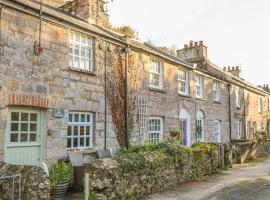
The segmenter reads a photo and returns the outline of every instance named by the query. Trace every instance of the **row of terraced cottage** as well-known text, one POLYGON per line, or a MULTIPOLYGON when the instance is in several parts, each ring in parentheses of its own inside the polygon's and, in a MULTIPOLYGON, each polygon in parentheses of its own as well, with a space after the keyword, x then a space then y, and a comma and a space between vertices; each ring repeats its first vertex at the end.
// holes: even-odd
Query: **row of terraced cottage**
MULTIPOLYGON (((82 151, 93 148, 104 149, 105 123, 104 83, 105 57, 106 51, 111 48, 131 49, 130 54, 134 54, 137 59, 136 63, 140 75, 138 95, 137 123, 131 140, 132 144, 148 141, 161 141, 170 135, 171 129, 182 128, 182 136, 179 142, 187 146, 199 141, 223 143, 239 139, 252 139, 257 132, 268 132, 267 125, 270 93, 267 87, 258 87, 242 79, 239 67, 229 67, 222 69, 211 62, 207 55, 207 48, 203 42, 191 42, 182 49, 177 51, 177 56, 169 54, 152 44, 142 42, 111 31, 102 26, 106 20, 104 13, 104 2, 93 0, 51 0, 43 1, 42 12, 42 17, 40 21, 40 5, 38 1, 30 0, 0 0, 0 160, 15 164, 38 165, 43 162, 49 164, 58 159, 66 157, 69 150, 76 149, 82 151), (35 53, 32 47, 41 39, 43 48, 38 46, 35 53)), ((110 115, 108 115, 106 134, 107 148, 114 153, 119 149, 110 115)))

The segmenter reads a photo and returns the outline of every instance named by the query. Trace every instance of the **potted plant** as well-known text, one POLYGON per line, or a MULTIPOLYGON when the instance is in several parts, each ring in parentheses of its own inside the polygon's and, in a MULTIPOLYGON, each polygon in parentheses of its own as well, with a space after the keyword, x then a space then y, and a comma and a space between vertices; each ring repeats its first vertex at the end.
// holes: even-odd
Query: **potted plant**
POLYGON ((72 169, 70 164, 63 162, 59 162, 61 163, 56 163, 51 166, 50 174, 49 176, 51 188, 51 195, 57 197, 63 196, 67 193, 71 179, 72 169))

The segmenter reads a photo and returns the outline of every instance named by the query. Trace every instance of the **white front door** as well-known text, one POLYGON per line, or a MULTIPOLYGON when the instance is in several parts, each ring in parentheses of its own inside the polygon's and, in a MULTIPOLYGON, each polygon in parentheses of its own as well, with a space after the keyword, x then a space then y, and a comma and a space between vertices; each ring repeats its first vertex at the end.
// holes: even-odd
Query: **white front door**
POLYGON ((42 158, 41 154, 42 140, 43 118, 40 110, 20 109, 10 109, 9 116, 7 132, 5 146, 6 146, 5 161, 8 163, 19 165, 33 165, 37 166, 41 164, 42 158))

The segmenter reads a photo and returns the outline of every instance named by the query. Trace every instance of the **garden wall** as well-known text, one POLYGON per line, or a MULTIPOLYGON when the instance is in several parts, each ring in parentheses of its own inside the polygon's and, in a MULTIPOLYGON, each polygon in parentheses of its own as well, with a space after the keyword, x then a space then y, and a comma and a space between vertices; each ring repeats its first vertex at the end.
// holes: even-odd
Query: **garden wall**
POLYGON ((124 154, 115 159, 116 160, 110 159, 97 160, 89 164, 86 168, 86 172, 89 173, 91 195, 92 199, 141 199, 153 193, 173 188, 186 181, 197 180, 206 175, 210 175, 217 172, 218 164, 218 152, 217 148, 206 149, 204 148, 190 148, 186 149, 182 147, 175 147, 168 151, 138 152, 124 154))
POLYGON ((249 160, 253 160, 253 159, 266 157, 270 156, 270 142, 268 141, 264 141, 258 142, 257 140, 254 140, 250 141, 241 141, 243 142, 237 141, 233 141, 234 146, 235 144, 235 149, 233 153, 234 155, 234 162, 239 163, 237 164, 242 164, 249 160))
MULTIPOLYGON (((1 162, 0 163, 0 178, 4 175, 8 175, 21 173, 21 182, 22 184, 21 199, 26 200, 49 200, 50 198, 50 185, 49 180, 43 169, 39 167, 21 166, 11 165, 1 162)), ((4 180, 0 180, 0 199, 3 200, 9 200, 13 199, 13 185, 13 179, 2 179, 4 180)), ((15 178, 15 199, 18 199, 19 183, 19 178, 15 178)))

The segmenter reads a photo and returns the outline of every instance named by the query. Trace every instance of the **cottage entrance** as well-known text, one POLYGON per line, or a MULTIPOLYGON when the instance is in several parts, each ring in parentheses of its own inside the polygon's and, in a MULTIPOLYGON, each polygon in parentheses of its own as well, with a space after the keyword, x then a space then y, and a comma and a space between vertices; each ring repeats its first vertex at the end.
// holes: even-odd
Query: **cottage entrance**
POLYGON ((180 117, 179 115, 180 120, 181 136, 181 141, 180 141, 182 145, 189 146, 190 146, 190 116, 186 109, 182 108, 180 111, 180 117))
POLYGON ((43 118, 41 112, 37 110, 15 109, 10 109, 9 113, 9 117, 6 137, 5 144, 6 149, 5 157, 5 161, 8 163, 20 165, 40 165, 41 159, 42 161, 41 154, 42 138, 41 132, 43 124, 43 118))

